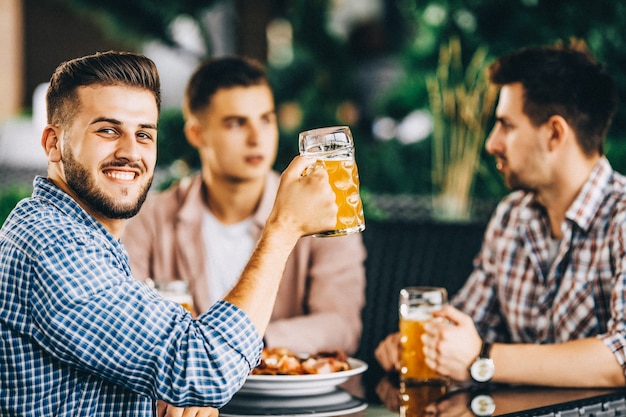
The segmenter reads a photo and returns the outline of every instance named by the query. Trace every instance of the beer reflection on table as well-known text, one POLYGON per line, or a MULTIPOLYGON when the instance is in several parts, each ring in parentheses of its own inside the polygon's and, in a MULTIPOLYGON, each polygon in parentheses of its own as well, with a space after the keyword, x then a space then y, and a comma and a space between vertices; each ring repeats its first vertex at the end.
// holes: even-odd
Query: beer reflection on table
POLYGON ((460 417, 489 416, 493 414, 495 405, 491 393, 483 392, 472 386, 437 383, 408 384, 400 382, 396 374, 387 374, 381 379, 376 387, 376 393, 387 409, 398 414, 402 417, 460 417))
POLYGON ((436 409, 431 408, 443 397, 448 393, 449 385, 442 383, 410 383, 400 382, 396 374, 386 374, 379 382, 376 387, 376 394, 388 410, 396 412, 405 417, 419 417, 436 415, 436 409))
POLYGON ((528 386, 515 386, 499 384, 492 384, 482 385, 478 384, 448 385, 425 384, 408 386, 401 383, 396 375, 389 374, 380 379, 376 387, 376 394, 386 409, 405 417, 478 417, 516 413, 558 404, 565 404, 604 395, 615 395, 623 399, 626 395, 624 388, 576 388, 528 386))

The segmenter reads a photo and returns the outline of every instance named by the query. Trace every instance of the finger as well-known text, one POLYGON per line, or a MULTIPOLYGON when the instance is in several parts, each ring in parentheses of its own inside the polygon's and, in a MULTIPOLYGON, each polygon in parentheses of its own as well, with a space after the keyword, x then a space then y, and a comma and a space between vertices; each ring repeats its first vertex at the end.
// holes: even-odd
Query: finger
POLYGON ((468 319, 467 315, 459 310, 449 305, 445 305, 441 310, 433 312, 433 316, 446 319, 449 322, 456 325, 460 324, 464 322, 468 319))
POLYGON ((301 176, 307 176, 312 174, 316 169, 325 167, 322 161, 317 160, 312 164, 308 165, 305 169, 301 174, 301 176))
POLYGON ((303 172, 305 172, 308 166, 315 164, 316 160, 313 158, 301 156, 296 156, 291 162, 287 168, 283 171, 282 176, 294 179, 301 176, 303 172))
POLYGON ((401 337, 400 332, 396 332, 391 335, 391 342, 390 344, 392 351, 390 354, 392 360, 394 371, 401 371, 400 343, 401 337))
POLYGON ((184 409, 183 408, 181 416, 184 417, 196 417, 200 415, 199 412, 198 414, 199 409, 195 407, 188 407, 184 409))
POLYGON ((217 409, 210 407, 188 407, 183 411, 182 417, 216 417, 219 415, 219 411, 217 409))
POLYGON ((387 343, 388 341, 389 340, 385 339, 379 343, 375 350, 375 356, 380 365, 382 366, 384 370, 387 370, 388 366, 387 347, 387 343))
POLYGON ((399 333, 394 333, 389 335, 381 342, 379 344, 375 350, 375 356, 380 365, 385 371, 389 371, 393 369, 398 370, 400 369, 399 356, 400 344, 400 337, 399 333))
POLYGON ((184 408, 175 407, 171 405, 167 404, 167 405, 164 416, 167 417, 182 417, 183 415, 184 408))
POLYGON ((392 363, 390 360, 389 354, 387 350, 387 347, 383 341, 375 350, 375 356, 377 360, 381 366, 385 371, 389 371, 391 369, 392 363))
POLYGON ((164 417, 166 412, 167 407, 167 403, 164 402, 160 400, 158 400, 157 403, 157 417, 164 417))
POLYGON ((438 363, 436 355, 433 354, 434 350, 429 348, 424 348, 424 353, 426 365, 433 370, 438 372, 438 363))

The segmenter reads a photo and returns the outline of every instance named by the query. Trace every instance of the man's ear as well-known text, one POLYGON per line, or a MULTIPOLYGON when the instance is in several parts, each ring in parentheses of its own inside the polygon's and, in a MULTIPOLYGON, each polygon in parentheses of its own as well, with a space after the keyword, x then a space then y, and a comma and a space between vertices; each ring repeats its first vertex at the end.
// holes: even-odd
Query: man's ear
POLYGON ((42 134, 41 143, 48 158, 49 162, 57 162, 61 161, 62 157, 61 141, 61 129, 57 126, 52 125, 48 124, 44 129, 42 134))
POLYGON ((548 131, 548 150, 554 150, 564 144, 571 129, 568 123, 562 116, 558 115, 552 115, 546 124, 548 131))
POLYGON ((184 132, 187 140, 189 144, 193 147, 197 149, 201 148, 202 144, 202 137, 201 126, 198 120, 194 117, 191 117, 186 120, 184 127, 184 132))

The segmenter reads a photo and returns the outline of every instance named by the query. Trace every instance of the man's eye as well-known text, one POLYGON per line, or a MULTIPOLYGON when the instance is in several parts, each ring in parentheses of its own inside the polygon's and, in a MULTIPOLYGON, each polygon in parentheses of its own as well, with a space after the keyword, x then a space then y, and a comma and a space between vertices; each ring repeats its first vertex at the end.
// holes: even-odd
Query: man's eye
POLYGON ((143 132, 138 132, 137 135, 138 138, 143 141, 153 141, 153 136, 147 133, 143 132))
POLYGON ((501 120, 497 122, 497 124, 501 129, 506 131, 511 129, 512 126, 507 122, 501 120))
POLYGON ((116 133, 116 130, 112 128, 103 128, 98 131, 103 134, 112 135, 116 133))
POLYGON ((241 119, 233 119, 228 121, 227 126, 229 128, 237 128, 242 127, 245 123, 245 121, 241 119))

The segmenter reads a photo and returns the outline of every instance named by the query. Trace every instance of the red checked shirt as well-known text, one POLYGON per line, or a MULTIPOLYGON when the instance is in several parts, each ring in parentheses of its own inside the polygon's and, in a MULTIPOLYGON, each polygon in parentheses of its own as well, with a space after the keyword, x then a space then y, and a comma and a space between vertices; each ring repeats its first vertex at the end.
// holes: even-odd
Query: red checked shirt
POLYGON ((602 158, 593 170, 580 192, 566 213, 566 219, 561 226, 563 237, 553 263, 549 261, 550 225, 544 209, 535 201, 532 193, 518 191, 511 194, 499 204, 487 228, 482 248, 474 262, 474 270, 467 282, 451 302, 472 317, 481 336, 487 340, 516 343, 555 343, 595 336, 603 340, 626 372, 626 255, 626 177, 614 172, 606 159, 602 158))

